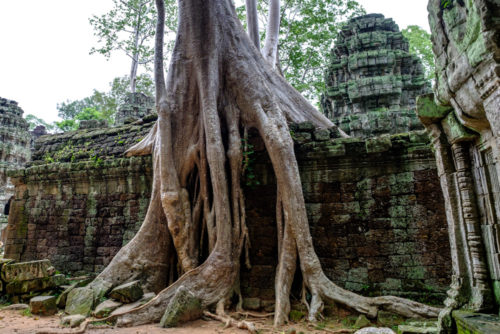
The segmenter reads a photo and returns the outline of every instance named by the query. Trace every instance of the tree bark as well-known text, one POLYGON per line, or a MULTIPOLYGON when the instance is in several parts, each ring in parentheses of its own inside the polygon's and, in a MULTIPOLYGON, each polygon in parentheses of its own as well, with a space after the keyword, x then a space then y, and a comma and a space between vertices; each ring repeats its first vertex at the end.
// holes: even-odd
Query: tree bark
POLYGON ((380 308, 407 316, 437 316, 438 309, 395 297, 363 297, 336 286, 324 274, 314 249, 307 219, 299 172, 288 123, 308 121, 321 128, 332 127, 332 123, 312 106, 275 71, 271 69, 242 28, 231 0, 179 0, 179 30, 166 82, 163 66, 164 1, 156 0, 159 18, 157 25, 155 65, 156 99, 159 119, 148 136, 128 151, 128 155, 153 154, 153 187, 150 206, 142 227, 133 240, 118 253, 108 267, 90 286, 100 293, 123 282, 140 277, 155 291, 162 285, 163 290, 147 304, 118 316, 118 326, 135 325, 159 321, 166 307, 180 287, 186 288, 202 301, 203 308, 216 304, 221 313, 237 282, 241 254, 247 239, 243 193, 240 184, 242 157, 241 139, 248 128, 257 129, 264 142, 272 162, 278 185, 279 262, 276 278, 276 301, 275 324, 280 325, 286 320, 290 309, 289 295, 298 256, 304 282, 312 297, 309 307, 309 319, 313 321, 322 308, 322 298, 338 302, 374 318, 380 308), (169 267, 174 255, 181 266, 180 278, 167 287, 169 267), (210 253, 203 262, 199 246, 204 237, 201 231, 208 236, 210 253))
POLYGON ((258 16, 256 2, 258 0, 246 0, 246 11, 247 25, 247 29, 250 39, 254 44, 258 51, 260 49, 260 40, 259 31, 258 16))
POLYGON ((277 60, 277 52, 279 40, 280 18, 280 0, 270 0, 270 6, 269 11, 268 22, 266 30, 266 38, 263 50, 262 51, 263 56, 272 67, 275 68, 277 60))

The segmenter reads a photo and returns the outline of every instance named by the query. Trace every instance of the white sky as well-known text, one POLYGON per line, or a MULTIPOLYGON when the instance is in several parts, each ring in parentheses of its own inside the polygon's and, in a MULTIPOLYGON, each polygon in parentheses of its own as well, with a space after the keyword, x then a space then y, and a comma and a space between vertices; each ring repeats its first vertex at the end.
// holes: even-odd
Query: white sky
MULTIPOLYGON (((89 55, 89 50, 97 43, 87 19, 93 14, 102 14, 112 7, 112 0, 0 0, 0 97, 18 101, 26 114, 33 114, 50 122, 57 120, 56 104, 68 100, 75 100, 91 95, 93 89, 107 91, 109 82, 116 77, 128 74, 130 65, 127 57, 116 52, 108 62, 102 55, 89 55)), ((358 0, 365 8, 368 13, 381 13, 394 19, 401 29, 414 24, 419 25, 429 30, 426 10, 427 0, 358 0)))

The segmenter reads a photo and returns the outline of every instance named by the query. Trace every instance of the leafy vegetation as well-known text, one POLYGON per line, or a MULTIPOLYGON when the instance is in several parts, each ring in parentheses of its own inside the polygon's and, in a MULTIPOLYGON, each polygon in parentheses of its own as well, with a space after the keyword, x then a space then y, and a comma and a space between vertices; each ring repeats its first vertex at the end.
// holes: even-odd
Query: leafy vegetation
POLYGON ((45 128, 49 131, 50 131, 54 129, 55 125, 54 123, 50 124, 44 120, 32 114, 29 114, 25 116, 25 120, 28 122, 30 131, 34 130, 37 126, 41 125, 46 127, 45 128))
POLYGON ((433 79, 435 71, 435 66, 434 55, 432 49, 431 35, 426 31, 420 27, 416 25, 411 25, 402 30, 403 35, 409 40, 410 53, 416 55, 421 61, 425 70, 426 76, 425 74, 427 80, 433 79))
MULTIPOLYGON (((98 53, 109 59, 114 51, 124 52, 131 60, 131 69, 128 81, 130 85, 130 92, 136 92, 137 76, 139 66, 144 66, 146 70, 150 70, 149 65, 153 60, 154 49, 153 44, 156 22, 156 8, 153 1, 141 0, 113 0, 114 8, 108 12, 100 16, 92 16, 89 21, 94 30, 94 34, 98 40, 98 46, 91 49, 90 54, 98 53)), ((177 24, 177 3, 173 0, 165 0, 167 16, 165 22, 167 33, 175 33, 177 24)), ((174 45, 170 42, 167 46, 167 50, 170 52, 174 45)))
MULTIPOLYGON (((58 111, 58 116, 64 120, 56 123, 57 128, 63 131, 70 131, 78 128, 80 120, 88 120, 92 119, 103 120, 107 120, 110 125, 114 122, 114 116, 119 106, 124 102, 128 92, 128 86, 129 76, 116 77, 110 84, 110 90, 106 92, 95 90, 91 96, 79 100, 67 101, 57 105, 58 111)), ((147 74, 142 74, 137 77, 137 83, 136 92, 144 93, 149 96, 153 95, 154 86, 151 77, 147 74)))
MULTIPOLYGON (((281 8, 281 19, 279 39, 279 65, 284 76, 301 94, 312 102, 319 103, 319 97, 324 89, 324 69, 332 44, 345 21, 353 17, 365 14, 364 8, 355 0, 332 0, 328 1, 316 0, 283 0, 281 8)), ((269 8, 269 0, 258 0, 259 20, 264 23, 261 28, 265 27, 269 8)), ((245 23, 245 6, 238 6, 237 11, 241 20, 245 23)), ((265 40, 265 30, 261 30, 261 40, 265 40)))

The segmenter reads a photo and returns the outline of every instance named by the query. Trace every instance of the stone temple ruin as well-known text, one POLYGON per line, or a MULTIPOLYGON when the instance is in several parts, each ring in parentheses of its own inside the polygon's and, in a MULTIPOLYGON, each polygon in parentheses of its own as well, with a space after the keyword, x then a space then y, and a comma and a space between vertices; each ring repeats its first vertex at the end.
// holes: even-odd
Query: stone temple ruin
POLYGON ((430 92, 430 83, 425 81, 423 68, 417 56, 410 54, 408 43, 393 20, 380 14, 371 14, 352 19, 342 28, 331 52, 330 62, 325 73, 326 90, 322 97, 322 108, 324 113, 349 135, 365 138, 386 133, 401 133, 424 128, 414 113, 416 96, 430 92))
POLYGON ((28 131, 28 123, 22 118, 23 110, 17 104, 17 102, 0 98, 0 186, 0 232, 7 225, 7 217, 2 213, 5 205, 9 199, 14 193, 14 187, 9 181, 7 177, 7 170, 22 168, 30 158, 30 135, 28 131))
POLYGON ((451 330, 453 326, 452 315, 455 319, 458 329, 463 331, 498 332, 500 325, 494 328, 485 326, 489 321, 488 317, 453 311, 457 309, 478 312, 497 312, 500 304, 500 172, 499 168, 500 148, 500 54, 499 44, 500 24, 500 4, 496 1, 454 1, 446 8, 439 0, 431 0, 428 7, 436 65, 437 84, 434 90, 435 94, 419 97, 417 114, 431 135, 446 206, 453 267, 452 283, 440 319, 441 330, 451 330))
MULTIPOLYGON (((437 83, 432 96, 429 84, 423 80, 422 66, 414 56, 409 55, 407 43, 392 20, 375 13, 350 20, 338 38, 326 71, 326 91, 322 98, 323 110, 350 138, 341 138, 336 128, 317 130, 309 123, 291 124, 314 245, 326 274, 338 285, 365 295, 396 295, 445 305, 436 327, 419 328, 400 326, 400 333, 499 333, 497 312, 500 304, 500 239, 499 235, 500 195, 499 147, 500 127, 500 94, 498 34, 500 30, 500 6, 493 0, 452 1, 445 9, 440 0, 430 0, 429 7, 434 49, 437 61, 437 83), (490 315, 472 315, 471 311, 490 315)), ((124 158, 123 152, 146 135, 157 118, 154 114, 127 120, 132 114, 123 112, 117 127, 89 127, 73 132, 39 137, 35 144, 31 161, 25 167, 8 172, 16 191, 6 233, 6 257, 19 261, 50 259, 55 268, 69 275, 100 272, 123 245, 129 241, 140 227, 149 203, 152 175, 150 156, 124 158)), ((251 267, 241 269, 241 286, 245 309, 272 311, 274 294, 273 284, 277 257, 274 205, 276 201, 276 182, 269 159, 260 138, 250 135, 249 142, 253 145, 255 180, 245 180, 247 219, 251 244, 250 255, 251 267)), ((149 110, 147 105, 133 110, 149 110)))

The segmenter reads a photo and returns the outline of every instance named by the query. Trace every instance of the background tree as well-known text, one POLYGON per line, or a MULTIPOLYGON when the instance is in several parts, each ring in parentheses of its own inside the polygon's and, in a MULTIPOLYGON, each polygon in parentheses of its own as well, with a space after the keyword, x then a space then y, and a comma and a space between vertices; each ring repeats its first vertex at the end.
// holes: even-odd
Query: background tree
POLYGON ((60 122, 54 122, 58 129, 64 132, 69 131, 73 131, 79 129, 80 121, 85 120, 108 120, 103 113, 99 111, 93 107, 84 107, 83 110, 76 114, 76 116, 72 119, 67 119, 60 122))
POLYGON ((34 130, 35 127, 40 125, 44 126, 47 130, 47 131, 51 131, 54 129, 55 125, 54 123, 50 124, 48 123, 44 120, 32 114, 27 114, 24 119, 28 122, 30 131, 34 130))
MULTIPOLYGON (((136 92, 137 78, 138 70, 140 65, 147 65, 153 61, 153 50, 152 41, 155 31, 156 13, 156 9, 152 1, 148 0, 113 0, 114 6, 112 10, 100 16, 92 16, 89 21, 94 30, 94 34, 98 39, 99 46, 92 48, 90 53, 98 53, 103 55, 109 59, 113 50, 117 50, 125 53, 131 60, 131 67, 129 76, 130 92, 136 92)), ((166 22, 167 29, 171 32, 175 32, 176 28, 176 8, 174 0, 165 0, 168 11, 166 22)))
MULTIPOLYGON (((129 92, 129 84, 130 80, 128 76, 116 77, 110 84, 110 91, 104 92, 94 90, 92 95, 83 99, 63 102, 57 105, 58 115, 62 120, 61 122, 56 122, 57 127, 63 131, 74 130, 78 128, 78 120, 91 119, 93 114, 98 119, 103 119, 107 120, 109 124, 113 124, 114 120, 114 116, 118 108, 124 101, 129 92), (95 110, 98 113, 88 113, 89 109, 95 110), (82 113, 86 114, 79 116, 82 113)), ((136 80, 136 92, 144 93, 149 96, 153 95, 154 87, 152 79, 148 74, 139 74, 136 80)))
POLYGON ((432 49, 431 35, 426 31, 422 28, 416 25, 411 25, 406 28, 402 30, 403 35, 409 40, 410 53, 414 54, 419 57, 422 62, 425 72, 426 79, 430 80, 434 79, 435 67, 434 55, 432 49))
MULTIPOLYGON (((281 8, 278 52, 280 69, 287 81, 305 97, 315 104, 319 104, 319 97, 324 89, 324 71, 332 44, 342 26, 349 18, 365 14, 364 8, 355 0, 282 0, 281 8)), ((259 20, 263 28, 267 26, 270 0, 256 0, 259 20)), ((245 6, 239 6, 237 10, 241 20, 246 21, 245 6)), ((265 39, 265 30, 261 29, 261 40, 265 39)))
POLYGON ((155 80, 158 120, 145 138, 127 151, 127 156, 152 154, 153 168, 152 192, 147 214, 141 228, 131 241, 118 252, 111 262, 87 288, 95 291, 92 300, 98 300, 113 287, 133 279, 141 279, 146 289, 159 292, 155 298, 140 307, 113 316, 121 326, 141 324, 160 321, 168 305, 175 305, 187 294, 199 300, 204 310, 213 305, 222 319, 234 294, 239 295, 238 276, 242 254, 248 235, 245 219, 245 203, 241 186, 243 140, 253 128, 263 141, 272 163, 277 182, 276 220, 277 224, 278 263, 275 280, 275 322, 278 326, 286 321, 290 310, 290 292, 298 261, 302 275, 303 285, 311 297, 308 301, 309 320, 314 321, 323 308, 323 299, 342 304, 374 318, 381 309, 411 317, 437 316, 439 309, 397 297, 364 297, 341 288, 327 278, 314 249, 306 212, 298 166, 288 123, 308 121, 321 128, 330 128, 339 135, 345 135, 295 90, 283 77, 273 70, 254 46, 237 17, 232 0, 179 0, 179 29, 167 79, 164 74, 163 57, 164 20, 165 10, 163 0, 156 0, 158 11, 155 50, 155 80))

